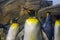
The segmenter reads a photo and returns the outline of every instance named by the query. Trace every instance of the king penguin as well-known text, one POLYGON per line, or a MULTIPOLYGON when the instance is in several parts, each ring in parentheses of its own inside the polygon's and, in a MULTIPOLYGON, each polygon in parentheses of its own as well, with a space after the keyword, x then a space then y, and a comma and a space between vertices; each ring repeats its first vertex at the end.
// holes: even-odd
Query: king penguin
POLYGON ((26 20, 24 26, 24 40, 41 40, 41 38, 40 35, 41 37, 40 32, 40 27, 39 20, 33 15, 35 15, 35 11, 34 10, 30 10, 30 14, 29 12, 30 17, 27 19, 26 20))
POLYGON ((13 22, 10 26, 7 36, 6 40, 15 40, 16 35, 19 29, 19 23, 17 23, 17 20, 13 19, 12 22, 13 22))
POLYGON ((54 35, 54 40, 60 40, 60 20, 56 20, 55 24, 54 35))
POLYGON ((53 40, 54 34, 54 29, 52 21, 52 17, 51 12, 47 12, 46 14, 47 14, 46 20, 42 27, 44 32, 46 33, 48 40, 53 40))

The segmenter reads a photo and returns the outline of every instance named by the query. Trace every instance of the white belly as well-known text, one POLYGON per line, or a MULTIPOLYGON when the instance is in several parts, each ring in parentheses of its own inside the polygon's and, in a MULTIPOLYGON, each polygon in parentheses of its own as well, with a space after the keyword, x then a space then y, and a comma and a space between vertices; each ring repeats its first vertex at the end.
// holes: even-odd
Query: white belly
POLYGON ((55 40, 60 40, 60 26, 57 26, 56 25, 54 34, 55 40))
POLYGON ((54 37, 55 39, 53 40, 60 40, 60 21, 56 21, 55 26, 54 33, 54 37), (58 23, 57 24, 57 22, 58 22, 58 23))
POLYGON ((39 35, 40 36, 39 32, 40 34, 40 25, 37 23, 30 22, 26 22, 24 28, 25 26, 24 31, 24 40, 39 40, 40 39, 39 35))
POLYGON ((44 40, 48 40, 48 38, 45 32, 43 30, 42 33, 44 40))
POLYGON ((13 27, 11 26, 8 32, 6 40, 15 40, 16 35, 18 31, 19 27, 16 25, 18 27, 13 27))

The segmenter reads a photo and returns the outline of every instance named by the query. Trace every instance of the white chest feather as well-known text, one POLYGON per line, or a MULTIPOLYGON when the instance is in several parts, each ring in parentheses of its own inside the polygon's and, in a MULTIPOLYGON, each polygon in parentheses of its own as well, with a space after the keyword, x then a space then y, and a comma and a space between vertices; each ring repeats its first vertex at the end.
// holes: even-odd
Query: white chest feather
MULTIPOLYGON (((18 24, 15 25, 14 23, 15 26, 11 26, 8 32, 6 40, 15 40, 15 38, 19 28, 18 24)), ((12 23, 12 25, 13 25, 13 24, 12 23)))
POLYGON ((53 40, 60 40, 60 20, 57 20, 55 23, 54 35, 55 39, 53 40))
POLYGON ((24 40, 38 40, 38 35, 40 27, 38 24, 38 21, 33 22, 29 21, 29 22, 26 21, 25 25, 24 28, 25 26, 24 33, 24 40), (35 22, 36 22, 36 23, 35 24, 35 22))

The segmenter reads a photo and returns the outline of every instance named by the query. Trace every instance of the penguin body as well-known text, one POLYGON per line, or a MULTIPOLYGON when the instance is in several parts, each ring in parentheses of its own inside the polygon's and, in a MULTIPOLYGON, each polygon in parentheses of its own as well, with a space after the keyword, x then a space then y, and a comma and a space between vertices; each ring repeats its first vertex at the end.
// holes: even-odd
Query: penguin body
POLYGON ((41 28, 42 32, 41 30, 42 34, 42 40, 48 40, 48 38, 44 30, 43 25, 44 23, 42 18, 38 19, 40 20, 41 28))
POLYGON ((19 24, 17 23, 12 23, 8 32, 6 40, 15 40, 15 38, 19 28, 19 24))
MULTIPOLYGON (((52 40, 52 39, 54 36, 54 28, 52 24, 52 19, 50 11, 49 13, 48 11, 45 23, 43 23, 42 28, 42 30, 46 33, 48 40, 52 40)), ((41 22, 41 24, 42 24, 42 23, 41 22)))
POLYGON ((60 40, 60 20, 56 20, 55 24, 54 35, 54 40, 60 40))
POLYGON ((40 27, 38 19, 37 19, 33 17, 29 17, 26 21, 24 27, 25 27, 24 30, 24 40, 38 40, 42 38, 38 36, 41 36, 39 35, 40 33, 40 27))

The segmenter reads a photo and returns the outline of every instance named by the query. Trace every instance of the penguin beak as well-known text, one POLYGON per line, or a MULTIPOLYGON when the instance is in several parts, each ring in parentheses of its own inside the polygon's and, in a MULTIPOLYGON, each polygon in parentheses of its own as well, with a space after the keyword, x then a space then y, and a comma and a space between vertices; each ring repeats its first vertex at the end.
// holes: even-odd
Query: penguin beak
POLYGON ((48 14, 47 12, 46 16, 50 15, 48 14))
POLYGON ((32 10, 32 8, 24 8, 26 13, 30 13, 30 10, 32 10))
POLYGON ((30 13, 30 10, 28 9, 25 11, 28 13, 30 13))

